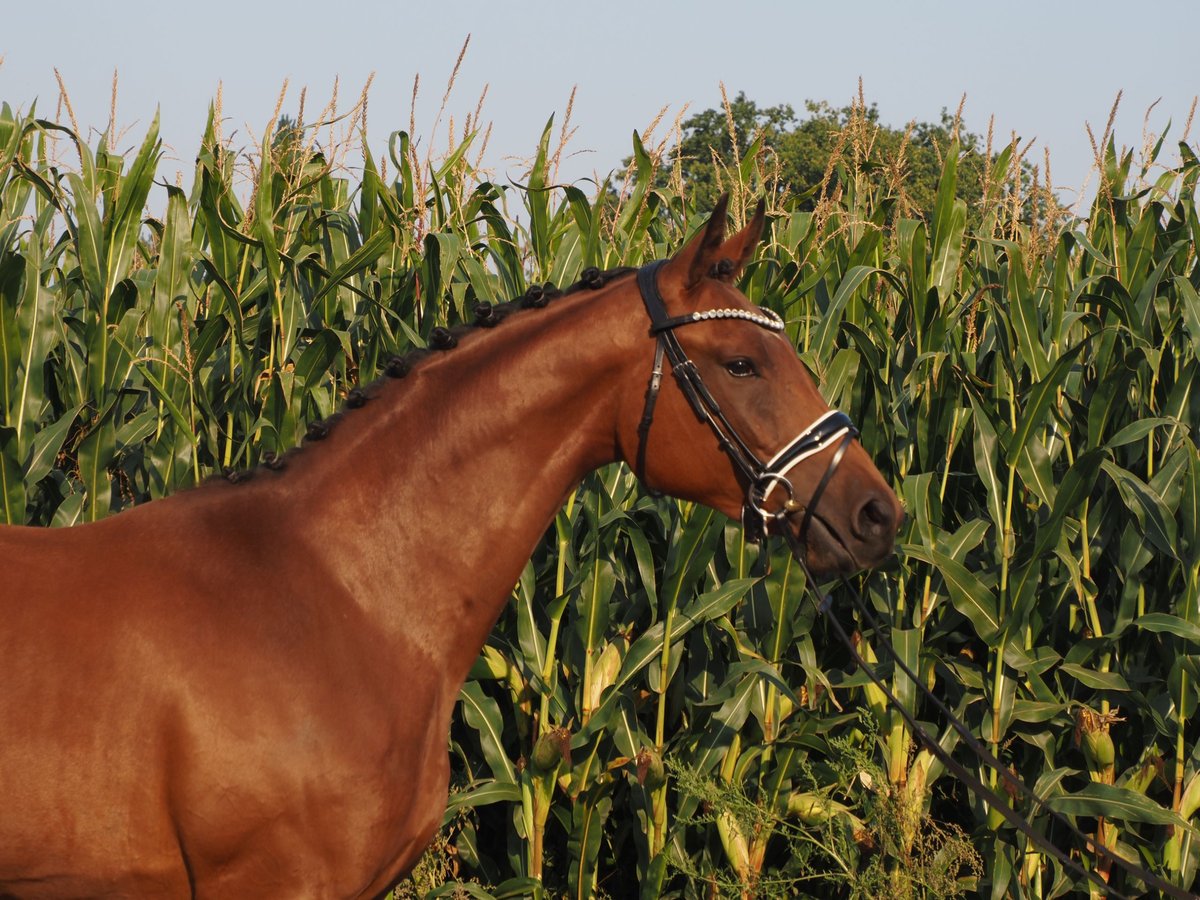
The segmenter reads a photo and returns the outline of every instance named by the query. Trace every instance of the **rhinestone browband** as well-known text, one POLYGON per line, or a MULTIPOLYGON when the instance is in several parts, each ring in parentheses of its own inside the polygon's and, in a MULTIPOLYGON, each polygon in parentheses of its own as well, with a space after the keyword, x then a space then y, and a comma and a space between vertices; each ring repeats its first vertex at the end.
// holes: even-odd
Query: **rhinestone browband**
POLYGON ((762 308, 758 310, 750 310, 731 308, 722 308, 698 312, 694 312, 680 318, 694 322, 715 319, 743 319, 774 331, 782 331, 785 327, 785 323, 773 310, 762 308))

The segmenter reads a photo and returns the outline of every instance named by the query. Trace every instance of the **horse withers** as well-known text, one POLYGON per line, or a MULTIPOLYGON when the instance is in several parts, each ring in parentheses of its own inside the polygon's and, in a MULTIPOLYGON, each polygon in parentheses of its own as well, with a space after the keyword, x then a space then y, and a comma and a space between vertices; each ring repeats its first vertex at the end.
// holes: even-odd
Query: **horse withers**
POLYGON ((762 207, 745 229, 726 239, 723 199, 708 224, 679 253, 649 271, 596 274, 545 306, 545 297, 486 311, 491 327, 438 335, 430 352, 389 362, 387 377, 358 391, 335 427, 315 429, 316 441, 240 483, 216 482, 69 530, 0 527, 0 897, 365 897, 379 895, 412 867, 440 824, 447 795, 449 723, 459 690, 530 554, 567 495, 591 469, 618 460, 631 464, 649 488, 749 518, 760 531, 785 534, 816 576, 873 567, 891 554, 901 513, 897 500, 845 423, 831 415, 774 316, 752 306, 732 284, 756 246, 764 221, 762 207))

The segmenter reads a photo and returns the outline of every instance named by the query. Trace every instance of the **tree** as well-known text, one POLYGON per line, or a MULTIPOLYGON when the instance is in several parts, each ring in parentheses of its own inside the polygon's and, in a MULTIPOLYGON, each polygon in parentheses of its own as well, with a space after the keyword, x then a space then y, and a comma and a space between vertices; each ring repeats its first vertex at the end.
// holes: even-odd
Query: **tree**
POLYGON ((773 191, 779 198, 792 197, 801 209, 812 209, 824 198, 844 190, 846 179, 859 178, 896 199, 898 215, 931 218, 944 159, 956 136, 959 142, 958 195, 977 218, 987 185, 990 202, 1011 201, 1014 190, 1020 190, 1021 220, 1043 219, 1052 203, 1056 216, 1061 207, 1036 181, 1035 168, 1022 159, 1016 164, 1016 182, 996 170, 997 153, 989 155, 985 139, 966 130, 944 109, 937 123, 913 123, 902 129, 882 124, 876 104, 855 103, 838 109, 825 102, 805 101, 806 118, 799 118, 790 104, 761 108, 740 91, 727 107, 700 111, 682 122, 683 138, 669 152, 668 163, 657 177, 665 184, 677 172, 701 206, 711 202, 732 181, 735 168, 753 152, 761 190, 773 191))

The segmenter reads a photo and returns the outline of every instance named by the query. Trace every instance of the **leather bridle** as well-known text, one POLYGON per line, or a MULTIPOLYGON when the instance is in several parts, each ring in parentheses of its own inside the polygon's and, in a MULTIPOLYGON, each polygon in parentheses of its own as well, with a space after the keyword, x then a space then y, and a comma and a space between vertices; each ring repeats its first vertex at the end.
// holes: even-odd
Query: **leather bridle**
POLYGON ((667 260, 658 260, 637 269, 637 284, 651 323, 650 333, 658 343, 647 389, 643 414, 638 427, 637 476, 646 485, 645 461, 647 442, 662 381, 664 357, 669 360, 673 376, 698 419, 709 426, 746 488, 741 518, 749 541, 758 542, 774 524, 783 525, 791 516, 804 511, 799 529, 781 528, 795 552, 802 554, 816 506, 858 431, 846 413, 832 409, 821 416, 764 463, 726 417, 676 336, 675 330, 686 325, 721 319, 745 320, 776 333, 784 329, 784 321, 770 309, 721 308, 669 317, 657 283, 657 273, 667 260), (798 463, 840 442, 822 478, 806 503, 798 502, 789 474, 798 463), (782 504, 772 511, 767 502, 777 487, 787 495, 782 504))

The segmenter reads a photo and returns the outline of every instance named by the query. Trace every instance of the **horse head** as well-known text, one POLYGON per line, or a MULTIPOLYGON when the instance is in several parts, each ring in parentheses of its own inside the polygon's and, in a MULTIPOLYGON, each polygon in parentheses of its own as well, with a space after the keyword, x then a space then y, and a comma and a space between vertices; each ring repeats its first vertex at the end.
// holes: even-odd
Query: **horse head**
POLYGON ((639 270, 638 281, 654 340, 645 343, 646 366, 637 378, 649 378, 645 391, 631 389, 619 440, 623 455, 651 489, 708 505, 745 522, 752 534, 773 533, 786 537, 797 555, 817 577, 876 567, 891 555, 903 513, 896 496, 859 443, 850 418, 828 407, 773 312, 753 306, 734 285, 761 237, 766 215, 762 203, 745 229, 726 238, 726 197, 722 197, 705 227, 674 257, 639 270))

